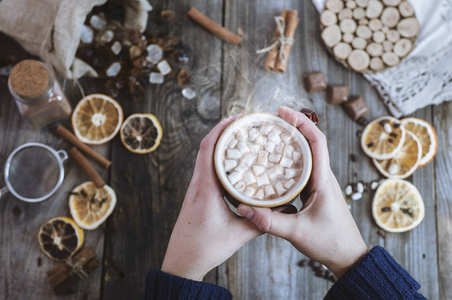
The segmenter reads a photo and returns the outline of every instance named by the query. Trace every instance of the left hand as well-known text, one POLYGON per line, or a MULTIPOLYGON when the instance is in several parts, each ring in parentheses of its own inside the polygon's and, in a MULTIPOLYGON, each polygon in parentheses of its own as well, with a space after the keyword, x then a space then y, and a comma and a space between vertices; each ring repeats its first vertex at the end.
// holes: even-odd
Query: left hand
POLYGON ((171 236, 162 267, 162 271, 185 278, 201 281, 205 274, 225 261, 247 242, 262 234, 251 222, 232 213, 223 200, 224 192, 215 172, 213 160, 215 145, 220 135, 227 126, 235 120, 237 116, 221 121, 202 141, 198 154, 193 176, 179 215, 171 236))

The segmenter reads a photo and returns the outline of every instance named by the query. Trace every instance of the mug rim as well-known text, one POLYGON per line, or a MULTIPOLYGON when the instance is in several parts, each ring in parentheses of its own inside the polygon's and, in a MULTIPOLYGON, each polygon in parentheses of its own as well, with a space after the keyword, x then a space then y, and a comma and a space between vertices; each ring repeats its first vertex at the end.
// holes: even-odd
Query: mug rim
POLYGON ((58 189, 61 185, 63 181, 65 172, 63 163, 67 158, 67 153, 63 150, 56 150, 49 146, 41 143, 35 142, 30 142, 22 145, 14 149, 12 153, 9 155, 5 165, 4 172, 4 178, 6 186, 9 192, 14 196, 20 200, 31 203, 41 202, 51 197, 58 189), (38 147, 43 148, 50 152, 54 157, 58 163, 59 171, 59 175, 58 180, 53 189, 47 194, 41 197, 37 198, 29 198, 19 195, 11 184, 9 176, 10 168, 13 157, 21 150, 28 147, 38 147), (62 157, 60 156, 60 152, 64 156, 62 157))
POLYGON ((312 154, 310 146, 304 135, 293 125, 289 123, 277 115, 269 113, 251 113, 253 114, 242 115, 224 129, 217 141, 214 153, 214 163, 216 174, 221 184, 230 195, 239 201, 246 204, 259 207, 274 207, 288 203, 300 194, 307 184, 311 174, 312 168, 312 154), (281 126, 290 132, 294 131, 296 136, 298 137, 296 141, 301 148, 303 161, 303 168, 300 180, 291 188, 287 194, 270 200, 258 200, 239 193, 227 179, 221 159, 224 158, 224 154, 221 153, 220 148, 225 149, 226 138, 232 134, 232 126, 236 127, 239 122, 246 122, 245 119, 258 117, 256 116, 265 116, 265 118, 278 122, 277 124, 281 126))

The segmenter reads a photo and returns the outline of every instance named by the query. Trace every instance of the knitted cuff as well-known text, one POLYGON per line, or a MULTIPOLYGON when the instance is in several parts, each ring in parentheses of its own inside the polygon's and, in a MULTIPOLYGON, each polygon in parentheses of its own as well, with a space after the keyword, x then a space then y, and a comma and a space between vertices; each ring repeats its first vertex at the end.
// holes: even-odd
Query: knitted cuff
POLYGON ((211 299, 228 300, 232 299, 232 295, 228 290, 214 284, 196 281, 191 280, 166 273, 161 271, 151 270, 148 274, 146 285, 145 299, 185 299, 189 300, 194 299, 211 299))
POLYGON ((409 274, 406 270, 401 267, 383 247, 376 246, 348 271, 332 286, 325 299, 426 299, 416 291, 421 287, 409 274))

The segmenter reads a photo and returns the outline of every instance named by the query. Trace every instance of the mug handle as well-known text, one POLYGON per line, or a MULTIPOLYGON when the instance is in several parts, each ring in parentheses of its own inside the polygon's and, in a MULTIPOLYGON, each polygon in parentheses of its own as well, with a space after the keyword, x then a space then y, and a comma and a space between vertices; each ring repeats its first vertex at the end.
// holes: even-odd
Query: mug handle
POLYGON ((68 155, 66 151, 62 150, 61 150, 57 151, 57 152, 59 156, 63 162, 68 159, 68 155))
POLYGON ((6 187, 4 187, 0 189, 0 198, 1 200, 2 196, 8 192, 8 188, 6 187))

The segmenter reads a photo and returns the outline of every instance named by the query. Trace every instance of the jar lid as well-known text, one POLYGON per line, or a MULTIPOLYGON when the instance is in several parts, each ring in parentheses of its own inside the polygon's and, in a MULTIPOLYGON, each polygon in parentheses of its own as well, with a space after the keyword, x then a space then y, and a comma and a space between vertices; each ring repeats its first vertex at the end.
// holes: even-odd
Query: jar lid
POLYGON ((10 74, 9 79, 10 85, 14 92, 20 96, 26 98, 33 98, 39 96, 44 93, 47 88, 49 83, 49 79, 48 72, 44 65, 40 61, 32 60, 28 59, 20 62, 14 66, 10 74))

